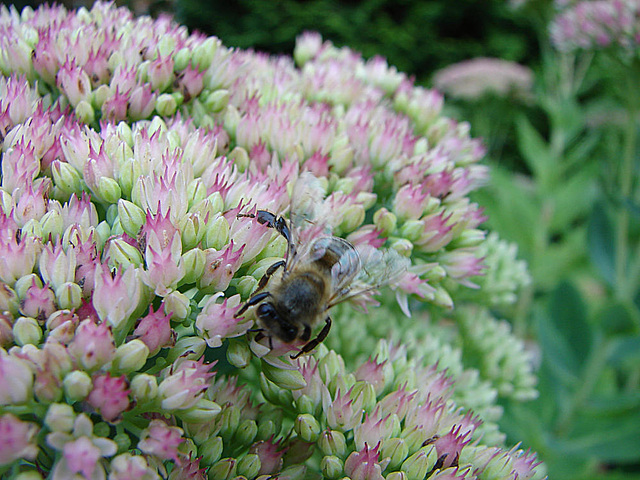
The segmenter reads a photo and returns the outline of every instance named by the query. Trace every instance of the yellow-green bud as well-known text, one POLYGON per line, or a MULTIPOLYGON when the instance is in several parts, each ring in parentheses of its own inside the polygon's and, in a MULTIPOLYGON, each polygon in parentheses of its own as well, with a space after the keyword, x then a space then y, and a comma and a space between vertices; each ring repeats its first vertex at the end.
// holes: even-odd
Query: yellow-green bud
POLYGON ((252 357, 251 351, 246 341, 241 340, 231 339, 228 346, 227 353, 227 358, 230 364, 238 368, 245 368, 249 363, 252 357))
POLYGON ((202 217, 198 214, 188 213, 183 219, 180 226, 183 249, 188 250, 194 248, 202 239, 206 232, 206 226, 202 217))
POLYGON ((475 247, 482 243, 486 239, 485 231, 478 229, 467 229, 462 231, 459 236, 454 239, 449 245, 448 248, 454 249, 459 248, 475 247))
POLYGON ((328 163, 336 173, 340 174, 344 172, 352 163, 353 158, 355 154, 353 147, 350 144, 350 140, 346 134, 342 134, 335 139, 330 152, 330 156, 328 163))
POLYGON ((64 223, 63 219, 60 213, 56 210, 49 210, 40 220, 41 232, 42 238, 47 238, 51 237, 54 241, 59 238, 61 238, 63 233, 64 223))
POLYGON ((20 299, 24 299, 28 290, 34 282, 38 289, 42 289, 43 285, 41 280, 39 276, 33 273, 20 277, 13 286, 17 294, 20 299))
POLYGON ((84 371, 75 370, 65 376, 63 382, 63 388, 66 396, 72 401, 79 401, 85 399, 93 387, 91 377, 84 371))
POLYGON ((52 431, 65 432, 70 432, 73 428, 76 415, 73 409, 70 405, 61 403, 52 403, 48 409, 44 421, 45 425, 52 431))
POLYGON ((297 398, 295 402, 297 412, 305 413, 313 415, 316 410, 316 406, 313 402, 309 396, 303 394, 298 398, 297 398))
POLYGON ((400 438, 390 438, 383 441, 381 453, 381 458, 389 458, 389 463, 388 468, 394 469, 399 467, 407 457, 409 450, 408 446, 404 440, 400 438))
MULTIPOLYGON (((207 197, 207 189, 202 179, 200 178, 196 178, 190 182, 187 188, 187 193, 189 200, 189 205, 192 207, 204 201, 207 197)), ((214 148, 217 148, 217 143, 215 143, 214 148)), ((211 158, 207 156, 206 159, 208 160, 211 158)))
POLYGON ((236 473, 236 467, 237 461, 233 458, 224 458, 211 467, 208 472, 208 478, 211 480, 225 480, 233 478, 236 473))
POLYGON ((299 370, 288 370, 276 367, 264 361, 262 363, 262 370, 266 377, 275 384, 280 387, 289 390, 296 390, 305 387, 307 384, 299 370))
POLYGON ((94 122, 95 118, 95 113, 93 108, 89 102, 85 100, 81 100, 76 106, 74 110, 75 110, 76 117, 81 121, 79 122, 86 124, 90 124, 94 122))
POLYGON ((255 289, 259 281, 254 276, 246 275, 239 278, 236 284, 236 288, 237 292, 244 298, 248 298, 255 289))
POLYGON ((223 450, 224 445, 221 436, 216 436, 214 437, 210 437, 201 444, 198 449, 198 455, 202 456, 202 465, 210 465, 218 461, 221 457, 223 450))
POLYGON ((227 245, 229 237, 230 226, 228 222, 222 215, 208 222, 203 240, 204 248, 212 248, 219 250, 227 245))
POLYGON ((435 285, 435 291, 433 301, 435 304, 449 309, 453 309, 453 301, 451 297, 444 287, 440 285, 435 285))
POLYGON ((124 432, 119 432, 113 437, 113 441, 117 444, 117 453, 123 453, 128 452, 131 446, 131 438, 128 433, 124 432))
POLYGON ((121 265, 125 269, 131 265, 136 266, 141 266, 143 262, 142 254, 139 249, 125 241, 123 238, 113 238, 108 245, 108 263, 110 267, 115 268, 121 265))
POLYGON ((401 471, 395 471, 397 472, 392 472, 386 476, 386 480, 408 480, 407 474, 405 472, 401 471))
POLYGON ((258 427, 255 421, 250 419, 245 419, 239 424, 235 434, 235 438, 240 444, 247 445, 254 441, 258 432, 258 427))
POLYGON ((220 46, 221 42, 218 38, 210 37, 203 42, 196 46, 193 50, 191 61, 193 66, 198 68, 200 72, 208 69, 211 64, 215 54, 220 46))
POLYGON ((329 455, 322 458, 320 465, 321 470, 325 478, 332 479, 336 479, 340 477, 343 473, 343 462, 338 456, 329 455))
POLYGON ((283 470, 278 474, 278 478, 284 480, 303 480, 306 476, 306 465, 294 465, 289 467, 288 467, 283 470))
POLYGON ((29 317, 19 317, 13 325, 12 331, 15 343, 20 346, 23 346, 29 344, 38 345, 42 337, 42 330, 36 319, 29 317))
POLYGON ((421 236, 424 229, 424 224, 419 220, 407 220, 400 228, 400 232, 401 236, 412 242, 415 242, 419 240, 421 236))
POLYGON ((376 404, 376 394, 374 386, 370 383, 365 381, 357 381, 350 390, 350 398, 356 403, 360 397, 362 400, 362 407, 365 412, 370 412, 376 404))
POLYGON ((218 113, 222 111, 226 108, 229 103, 230 95, 228 90, 224 89, 220 89, 210 93, 206 98, 204 104, 208 111, 212 113, 218 113))
POLYGON ((341 357, 339 357, 335 351, 331 350, 318 362, 318 369, 321 375, 321 377, 324 383, 329 383, 334 378, 344 372, 344 363, 341 357))
POLYGON ((97 109, 101 109, 104 103, 112 94, 110 87, 107 85, 100 85, 99 87, 92 91, 92 105, 97 109))
POLYGON ((220 426, 220 433, 223 437, 230 437, 234 435, 240 423, 240 417, 241 413, 239 408, 233 405, 227 405, 221 412, 217 421, 220 426))
POLYGON ((113 204, 117 202, 121 197, 122 193, 120 186, 117 181, 112 178, 103 176, 98 179, 96 191, 95 192, 102 201, 109 204, 113 204))
POLYGON ((437 454, 434 445, 429 445, 421 448, 416 452, 404 461, 401 467, 402 471, 406 472, 408 480, 423 480, 428 472, 433 468, 437 460, 437 454))
POLYGON ((133 158, 125 158, 119 162, 118 179, 123 195, 129 197, 131 196, 132 189, 134 184, 142 173, 141 162, 137 161, 133 158))
POLYGON ((189 423, 202 424, 212 421, 221 411, 221 407, 216 403, 210 400, 201 397, 194 406, 188 409, 175 412, 175 414, 184 421, 189 423))
POLYGON ((99 252, 103 247, 107 240, 111 235, 111 226, 105 221, 101 221, 95 229, 95 233, 94 237, 98 247, 99 252))
POLYGON ((385 208, 381 208, 375 212, 373 218, 374 223, 378 229, 382 231, 382 235, 387 237, 391 235, 395 230, 397 225, 397 219, 396 215, 385 208))
MULTIPOLYGON (((173 291, 164 297, 163 306, 163 310, 165 314, 172 314, 172 319, 183 320, 190 314, 190 300, 186 295, 178 291, 173 291)), ((203 338, 201 342, 204 342, 203 338)))
POLYGON ((51 170, 55 186, 63 192, 67 199, 68 199, 71 194, 81 192, 83 187, 82 175, 69 163, 58 160, 54 160, 51 165, 51 170))
POLYGON ((206 348, 206 343, 204 339, 194 336, 187 336, 179 339, 174 346, 170 349, 166 358, 167 364, 173 363, 178 358, 184 355, 184 359, 197 360, 203 355, 206 348))
POLYGON ((152 402, 157 396, 158 390, 157 377, 147 374, 142 373, 135 376, 132 380, 130 384, 131 393, 138 404, 152 402))
POLYGON ((14 289, 5 284, 0 290, 0 311, 8 311, 14 316, 18 313, 20 300, 14 289))
POLYGON ((320 434, 317 444, 321 450, 326 455, 334 455, 339 457, 343 457, 346 451, 346 440, 344 435, 341 431, 327 429, 320 434))
POLYGON ((254 478, 259 472, 261 467, 261 463, 260 459, 258 455, 249 453, 239 460, 237 466, 237 472, 239 475, 243 475, 248 478, 254 478))
POLYGON ((59 308, 71 310, 79 307, 82 303, 82 289, 78 284, 71 282, 65 282, 56 289, 55 294, 57 304, 59 308))
MULTIPOLYGON (((181 92, 177 91, 175 91, 171 93, 171 94, 176 101, 177 102, 177 106, 181 106, 184 102, 184 96, 181 92)), ((176 146, 178 145, 174 145, 174 147, 176 146)), ((170 139, 172 138, 170 137, 169 137, 170 139)))
POLYGON ((414 246, 412 242, 404 238, 395 238, 390 241, 390 249, 394 250, 401 255, 408 258, 410 257, 414 246))
MULTIPOLYGON (((230 105, 224 110, 223 125, 225 130, 230 133, 231 137, 235 139, 235 134, 239 122, 241 117, 239 111, 234 105, 230 105)), ((235 160, 235 156, 233 154, 237 147, 228 155, 228 156, 238 168, 243 173, 248 165, 248 153, 246 157, 247 163, 242 164, 238 164, 235 160)))
POLYGON ((178 103, 174 97, 170 94, 165 93, 158 96, 155 103, 155 108, 158 114, 166 117, 170 117, 174 115, 178 107, 178 103))
POLYGON ((128 200, 120 199, 117 205, 118 216, 120 217, 120 222, 123 229, 130 237, 135 238, 140 231, 141 227, 145 224, 146 218, 145 212, 138 206, 128 200))
POLYGON ((344 213, 344 218, 340 226, 343 231, 348 232, 352 232, 361 225, 365 218, 365 211, 363 205, 359 204, 355 204, 348 206, 344 213))
POLYGON ((301 414, 295 419, 294 428, 299 437, 306 442, 316 442, 320 434, 321 430, 320 424, 315 417, 310 414, 301 414))
POLYGON ((43 234, 42 227, 40 221, 34 219, 30 219, 22 226, 21 230, 21 234, 22 238, 29 237, 33 237, 41 239, 43 234))
POLYGON ((174 64, 174 71, 181 71, 187 68, 187 67, 192 60, 192 53, 189 48, 182 48, 176 52, 173 56, 174 64))
POLYGON ((119 373, 129 373, 134 372, 142 368, 146 362, 149 354, 149 349, 145 343, 138 339, 134 339, 119 346, 116 350, 115 355, 112 361, 112 365, 114 370, 119 373))
POLYGON ((258 429, 257 438, 263 440, 267 439, 274 435, 276 435, 280 432, 282 425, 282 414, 280 410, 275 410, 266 415, 258 417, 258 429))
POLYGON ((206 259, 206 254, 199 248, 192 248, 185 253, 182 257, 183 265, 185 269, 185 275, 180 283, 184 284, 191 284, 196 282, 203 275, 206 259))
POLYGON ((21 472, 16 475, 17 476, 12 477, 13 480, 42 480, 43 478, 42 476, 38 471, 29 469, 31 470, 21 472))

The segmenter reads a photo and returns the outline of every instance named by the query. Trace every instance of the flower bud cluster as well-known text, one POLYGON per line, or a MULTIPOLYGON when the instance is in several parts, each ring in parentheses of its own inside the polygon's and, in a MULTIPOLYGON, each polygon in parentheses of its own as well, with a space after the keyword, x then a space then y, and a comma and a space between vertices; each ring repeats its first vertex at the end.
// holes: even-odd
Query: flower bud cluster
POLYGON ((53 478, 172 478, 207 475, 211 478, 303 478, 308 469, 331 478, 407 478, 467 475, 471 468, 491 472, 492 478, 535 478, 532 456, 515 452, 479 450, 479 419, 456 408, 449 378, 399 349, 381 347, 379 355, 352 370, 338 353, 319 346, 317 354, 292 362, 267 351, 257 354, 246 333, 255 325, 252 315, 235 316, 268 268, 285 255, 287 244, 279 234, 252 217, 258 209, 283 214, 291 207, 291 192, 305 170, 312 172, 323 193, 313 201, 318 223, 300 234, 303 240, 330 231, 372 251, 395 251, 411 265, 394 282, 400 306, 408 313, 408 294, 440 306, 453 307, 452 294, 482 270, 483 216, 467 195, 485 181, 481 144, 468 135, 468 125, 441 117, 442 96, 419 87, 380 58, 365 61, 354 51, 337 48, 312 33, 301 37, 294 61, 223 47, 217 39, 190 33, 167 18, 134 18, 128 10, 101 2, 69 13, 62 7, 0 8, 0 133, 2 144, 0 195, 0 446, 0 474, 37 468, 53 478))

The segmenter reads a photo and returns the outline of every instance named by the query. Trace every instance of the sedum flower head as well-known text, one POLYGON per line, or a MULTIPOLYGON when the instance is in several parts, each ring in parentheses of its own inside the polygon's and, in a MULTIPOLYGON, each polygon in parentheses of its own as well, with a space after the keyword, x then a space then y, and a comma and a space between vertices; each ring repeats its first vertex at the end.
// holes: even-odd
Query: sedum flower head
POLYGON ((461 478, 470 473, 500 478, 541 478, 535 455, 504 449, 496 395, 521 399, 533 396, 532 373, 510 331, 478 309, 513 302, 527 275, 511 249, 480 230, 484 215, 468 195, 487 181, 482 144, 469 136, 469 125, 442 117, 443 95, 418 86, 379 56, 366 61, 355 51, 337 47, 311 32, 300 37, 293 59, 230 48, 163 18, 136 17, 109 2, 71 12, 59 6, 30 9, 0 8, 0 135, 3 142, 0 206, 0 428, 12 442, 0 464, 39 470, 53 478, 267 478, 298 479, 310 474, 338 478, 461 478), (252 217, 260 209, 287 217, 296 182, 310 171, 319 187, 314 198, 305 198, 317 221, 301 233, 301 242, 331 232, 370 252, 367 268, 380 268, 389 250, 408 265, 405 271, 390 280, 399 307, 387 292, 375 308, 372 291, 357 300, 368 316, 341 305, 331 311, 336 325, 324 344, 295 360, 288 356, 291 345, 256 339, 254 315, 235 316, 271 265, 285 257, 287 244, 280 234, 252 217), (468 360, 467 350, 478 355, 477 365, 468 360))

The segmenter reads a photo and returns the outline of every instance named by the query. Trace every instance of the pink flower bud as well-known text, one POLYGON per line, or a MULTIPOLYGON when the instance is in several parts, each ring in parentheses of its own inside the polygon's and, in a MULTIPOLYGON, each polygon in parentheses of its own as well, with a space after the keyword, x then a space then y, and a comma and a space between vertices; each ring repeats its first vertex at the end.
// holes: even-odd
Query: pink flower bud
POLYGON ((0 236, 0 279, 7 284, 13 285, 16 280, 32 272, 38 254, 41 248, 40 241, 34 237, 26 236, 18 241, 17 236, 15 235, 0 236))
POLYGON ((70 104, 74 107, 83 100, 91 102, 91 85, 89 77, 85 71, 80 67, 72 63, 71 60, 67 60, 57 73, 56 80, 56 84, 67 97, 70 104))
POLYGON ((152 306, 149 307, 149 312, 146 316, 141 318, 133 334, 135 337, 140 339, 149 349, 149 356, 155 355, 162 347, 171 346, 175 341, 175 333, 171 327, 170 320, 172 315, 165 313, 160 307, 155 313, 152 306))
POLYGON ((113 377, 109 374, 98 375, 93 378, 93 388, 87 398, 87 402, 100 413, 104 420, 108 422, 113 422, 130 406, 128 383, 125 375, 117 377, 113 377))
POLYGON ((21 404, 26 402, 32 398, 32 391, 34 379, 34 375, 32 369, 27 361, 9 355, 4 349, 0 349, 0 406, 21 404))
POLYGON ((153 455, 162 460, 172 460, 179 463, 178 447, 185 440, 181 437, 184 433, 182 429, 176 426, 170 426, 162 420, 152 420, 147 428, 142 431, 140 435, 140 439, 137 446, 142 452, 149 455, 153 455))
POLYGON ((204 272, 199 281, 200 288, 210 287, 216 291, 224 291, 228 286, 235 273, 240 267, 242 263, 242 255, 245 245, 241 246, 237 251, 234 251, 234 243, 232 240, 223 251, 216 251, 213 249, 205 249, 206 259, 204 272))
POLYGON ((272 436, 271 438, 265 441, 260 441, 252 445, 249 450, 249 453, 257 454, 260 459, 261 465, 259 474, 271 474, 279 472, 282 466, 283 461, 283 457, 287 450, 282 447, 281 442, 275 441, 272 436))
POLYGON ((161 399, 161 405, 163 409, 170 410, 176 410, 189 408, 195 405, 209 385, 210 378, 215 375, 210 371, 213 365, 209 364, 204 364, 204 359, 202 356, 199 361, 182 359, 173 364, 166 372, 164 378, 158 387, 158 392, 161 399))
POLYGON ((97 264, 95 272, 94 289, 92 297, 92 303, 100 319, 117 330, 122 327, 136 309, 142 299, 142 286, 136 268, 131 266, 123 273, 119 271, 112 273, 105 264, 97 264))
POLYGON ((28 460, 34 460, 39 451, 38 447, 35 440, 38 430, 37 425, 27 422, 23 422, 11 413, 0 416, 0 466, 8 465, 17 460, 23 459, 28 460))
POLYGON ((345 473, 353 480, 385 480, 381 473, 383 468, 379 461, 378 445, 371 450, 366 443, 364 448, 359 451, 351 453, 345 462, 344 469, 345 473))
POLYGON ((221 303, 217 303, 217 299, 223 296, 221 292, 209 298, 196 320, 196 327, 201 332, 209 347, 215 348, 221 346, 224 339, 240 336, 246 333, 253 323, 253 319, 235 318, 234 315, 239 309, 240 299, 239 295, 224 299, 221 303))
POLYGON ((115 354, 116 349, 112 334, 110 329, 106 323, 97 324, 91 319, 85 319, 80 324, 76 330, 74 338, 68 348, 70 354, 82 367, 90 371, 98 369, 111 360, 115 354))

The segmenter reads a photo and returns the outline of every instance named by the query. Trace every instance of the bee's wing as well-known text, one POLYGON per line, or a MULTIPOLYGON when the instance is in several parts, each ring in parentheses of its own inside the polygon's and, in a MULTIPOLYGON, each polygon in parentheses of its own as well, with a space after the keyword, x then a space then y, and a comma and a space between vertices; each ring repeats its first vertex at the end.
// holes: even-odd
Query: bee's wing
POLYGON ((305 171, 298 178, 293 188, 291 199, 289 215, 290 230, 292 239, 288 254, 287 265, 288 270, 292 269, 298 258, 308 254, 306 246, 314 238, 326 233, 326 228, 322 219, 322 207, 325 194, 325 189, 321 181, 310 172, 305 171), (297 251, 298 247, 302 251, 297 251))
POLYGON ((378 249, 366 244, 366 246, 358 247, 357 250, 361 267, 350 283, 346 283, 339 289, 334 290, 334 294, 329 303, 329 307, 350 299, 366 292, 370 292, 386 285, 392 284, 400 280, 410 265, 410 260, 391 249, 378 249))

